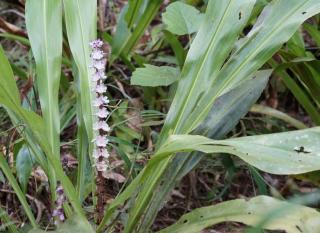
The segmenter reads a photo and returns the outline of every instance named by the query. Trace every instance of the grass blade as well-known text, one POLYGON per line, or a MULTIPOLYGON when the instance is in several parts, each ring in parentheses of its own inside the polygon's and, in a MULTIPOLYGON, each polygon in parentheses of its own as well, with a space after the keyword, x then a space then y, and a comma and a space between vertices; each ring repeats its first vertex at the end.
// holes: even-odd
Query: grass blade
POLYGON ((4 156, 0 151, 0 165, 1 169, 7 178, 10 184, 14 190, 26 214, 31 224, 34 228, 38 228, 38 226, 32 212, 31 208, 27 202, 24 194, 20 188, 19 185, 11 171, 11 170, 6 161, 4 156))
POLYGON ((277 118, 278 119, 280 119, 290 124, 296 128, 299 129, 306 129, 307 127, 304 123, 288 115, 287 114, 273 108, 271 108, 267 106, 259 105, 258 104, 251 107, 250 112, 262 114, 277 118))
POLYGON ((123 12, 120 14, 117 28, 116 33, 112 41, 112 54, 111 63, 120 56, 123 59, 127 59, 129 54, 142 36, 146 29, 149 25, 157 13, 163 1, 161 0, 144 0, 143 4, 137 3, 141 1, 129 1, 129 7, 123 9, 123 12), (131 4, 135 4, 137 7, 140 6, 140 10, 131 11, 132 7, 131 4), (128 13, 132 15, 137 13, 138 11, 141 12, 139 16, 136 15, 129 17, 128 13), (133 25, 132 21, 127 22, 128 17, 132 19, 136 19, 134 23, 133 25), (132 28, 128 26, 132 25, 132 28), (133 27, 134 24, 137 26, 133 27))
POLYGON ((52 149, 46 135, 45 124, 43 120, 40 116, 33 112, 25 109, 21 107, 20 103, 18 90, 15 82, 13 74, 8 61, 5 56, 1 46, 0 47, 0 67, 2 71, 0 74, 0 104, 4 106, 7 110, 13 112, 21 124, 25 127, 29 129, 38 144, 46 155, 50 165, 52 166, 58 178, 61 182, 65 192, 76 213, 83 221, 87 222, 82 208, 73 185, 70 180, 65 174, 60 162, 60 158, 58 158, 52 153, 52 149))

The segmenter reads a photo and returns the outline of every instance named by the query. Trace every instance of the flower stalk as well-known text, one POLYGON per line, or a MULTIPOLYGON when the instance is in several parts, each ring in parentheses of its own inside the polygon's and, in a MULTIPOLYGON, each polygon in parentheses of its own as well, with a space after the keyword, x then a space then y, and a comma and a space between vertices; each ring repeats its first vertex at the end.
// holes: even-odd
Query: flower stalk
POLYGON ((96 219, 98 223, 103 219, 105 200, 105 180, 104 175, 107 171, 109 167, 109 160, 108 162, 109 154, 107 147, 109 142, 107 138, 107 133, 110 132, 110 128, 106 121, 110 113, 108 111, 106 106, 109 102, 108 98, 105 95, 107 88, 104 82, 106 78, 105 72, 105 68, 106 64, 105 54, 102 49, 104 43, 100 40, 96 40, 89 43, 92 50, 91 56, 93 73, 91 78, 92 82, 92 87, 94 99, 93 98, 92 104, 95 109, 95 122, 93 126, 94 132, 95 132, 93 141, 95 145, 93 153, 94 163, 94 167, 96 168, 97 200, 97 205, 96 209, 97 215, 96 219))
POLYGON ((56 218, 55 222, 56 226, 59 222, 64 222, 65 220, 65 216, 64 212, 63 205, 66 200, 66 197, 64 193, 63 187, 60 185, 58 185, 56 189, 56 194, 57 198, 55 202, 56 206, 56 207, 53 212, 52 216, 56 218))

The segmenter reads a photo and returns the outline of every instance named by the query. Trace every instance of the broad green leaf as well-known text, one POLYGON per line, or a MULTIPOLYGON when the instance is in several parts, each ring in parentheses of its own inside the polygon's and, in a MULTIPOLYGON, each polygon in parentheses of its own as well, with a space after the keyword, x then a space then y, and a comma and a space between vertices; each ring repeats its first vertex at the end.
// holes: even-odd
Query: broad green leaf
MULTIPOLYGON (((272 71, 268 70, 259 72, 254 79, 251 79, 227 93, 218 98, 205 121, 198 127, 194 134, 204 135, 213 139, 218 139, 224 136, 235 127, 241 117, 242 117, 249 111, 250 107, 254 104, 261 94, 266 85, 271 72, 272 71)), ((197 152, 192 152, 185 155, 178 155, 169 165, 160 181, 158 186, 156 187, 146 214, 146 216, 143 220, 143 228, 151 225, 158 212, 158 208, 165 199, 169 193, 175 186, 178 181, 194 168, 203 157, 203 153, 197 152)))
POLYGON ((202 14, 194 7, 189 5, 182 2, 174 2, 167 7, 165 13, 162 14, 162 18, 163 22, 167 27, 166 29, 172 33, 178 35, 193 34, 191 33, 197 32, 200 27, 201 24, 204 19, 204 14, 202 14))
MULTIPOLYGON (((56 233, 94 233, 94 231, 88 222, 85 222, 81 220, 82 219, 77 216, 72 216, 74 217, 69 218, 66 222, 58 226, 57 230, 53 231, 51 231, 49 232, 56 233)), ((48 231, 40 230, 32 230, 27 233, 44 233, 48 231)))
POLYGON ((77 135, 86 135, 86 140, 82 140, 79 142, 78 159, 79 164, 78 168, 77 185, 77 193, 80 200, 83 200, 86 179, 85 177, 87 165, 91 156, 93 150, 92 146, 93 132, 93 117, 91 85, 90 56, 90 52, 89 43, 96 38, 97 10, 97 1, 85 0, 63 0, 66 26, 69 44, 77 68, 73 70, 77 85, 77 109, 78 125, 80 133, 77 135), (88 153, 84 152, 88 149, 88 153))
POLYGON ((152 164, 176 152, 197 150, 206 153, 226 153, 235 155, 250 164, 268 173, 283 175, 292 174, 299 174, 313 171, 320 170, 320 154, 318 147, 320 140, 320 127, 282 133, 245 137, 222 140, 212 140, 202 136, 192 135, 172 135, 156 154, 151 161, 152 164))
POLYGON ((66 25, 69 44, 75 62, 77 66, 77 72, 75 72, 77 80, 78 94, 77 96, 78 100, 81 104, 82 110, 82 115, 90 142, 93 134, 92 129, 92 118, 91 95, 91 91, 90 87, 91 83, 90 74, 91 74, 90 67, 90 57, 89 44, 92 40, 96 39, 97 5, 96 1, 86 0, 63 0, 66 25))
POLYGON ((179 76, 179 69, 173 67, 167 66, 163 66, 159 67, 151 65, 146 64, 144 68, 137 68, 133 73, 131 79, 131 85, 148 86, 154 87, 159 86, 167 86, 173 83, 178 80, 179 76))
POLYGON ((206 116, 216 98, 234 86, 237 85, 253 73, 272 57, 272 56, 297 30, 304 21, 314 15, 320 12, 320 2, 317 0, 294 0, 290 1, 282 0, 275 0, 270 3, 263 11, 254 27, 238 47, 238 48, 232 55, 228 61, 214 79, 212 88, 208 89, 203 98, 198 102, 196 107, 191 115, 187 117, 186 121, 191 118, 194 122, 193 126, 186 126, 184 131, 187 132, 197 126, 206 116))
MULTIPOLYGON (((40 2, 36 0, 27 0, 26 5, 26 23, 29 39, 36 64, 36 78, 43 119, 46 125, 45 130, 52 154, 57 158, 60 159, 60 117, 58 99, 59 101, 59 89, 61 68, 62 50, 62 4, 61 0, 43 1, 40 2)), ((50 181, 50 186, 52 194, 52 199, 55 200, 55 195, 56 183, 54 171, 55 170, 50 167, 48 176, 50 181)))
MULTIPOLYGON (((283 175, 292 174, 302 174, 307 172, 320 170, 320 154, 318 147, 320 140, 320 127, 308 129, 282 133, 222 140, 213 140, 202 136, 192 135, 176 135, 170 136, 168 140, 155 155, 144 169, 133 181, 124 192, 117 197, 114 202, 110 205, 106 214, 107 220, 116 208, 133 194, 138 186, 142 185, 147 185, 149 181, 148 177, 152 176, 156 170, 158 164, 174 153, 181 152, 189 152, 195 150, 205 153, 226 153, 235 155, 252 165, 268 173, 283 175)), ((178 154, 175 156, 188 156, 185 154, 178 154)), ((154 192, 159 191, 153 189, 154 192)), ((101 225, 98 229, 102 229, 101 225)))
POLYGON ((23 145, 17 154, 16 159, 16 168, 18 179, 24 193, 26 193, 26 190, 28 182, 32 169, 33 166, 35 162, 34 156, 33 155, 28 147, 29 146, 23 145))
POLYGON ((320 2, 317 0, 294 0, 290 1, 282 0, 274 0, 264 9, 253 28, 236 50, 214 79, 212 88, 207 91, 202 99, 197 104, 189 118, 193 119, 193 125, 189 126, 186 122, 180 124, 186 125, 184 131, 187 132, 195 128, 206 116, 216 98, 234 86, 238 84, 262 66, 267 60, 271 58, 274 53, 293 35, 304 21, 310 17, 320 12, 320 2))
POLYGON ((191 126, 190 122, 194 123, 195 117, 190 117, 194 111, 194 107, 197 106, 200 99, 210 88, 215 77, 221 68, 234 46, 239 34, 245 26, 250 16, 255 0, 236 1, 230 0, 225 1, 209 1, 203 22, 195 38, 192 43, 183 68, 181 72, 181 76, 178 87, 164 126, 161 132, 161 140, 156 144, 160 145, 166 138, 169 134, 182 133, 183 124, 185 124, 191 126), (239 12, 242 12, 242 16, 239 21, 239 12), (185 121, 191 121, 186 124, 185 121))
POLYGON ((28 30, 28 34, 32 50, 36 63, 37 76, 36 78, 43 117, 45 123, 49 142, 52 148, 52 153, 60 159, 60 118, 58 100, 60 79, 62 50, 62 4, 61 0, 42 1, 40 2, 36 0, 27 0, 26 7, 26 25, 28 30))
POLYGON ((46 132, 44 120, 40 116, 33 112, 22 108, 20 104, 19 97, 14 95, 14 94, 17 89, 10 65, 8 61, 3 52, 2 47, 0 47, 0 63, 3 69, 3 72, 0 72, 0 104, 4 106, 9 113, 14 113, 12 116, 16 117, 15 121, 15 125, 18 122, 28 129, 33 137, 46 155, 58 178, 61 182, 64 188, 65 192, 71 203, 76 213, 80 216, 83 221, 86 221, 86 218, 84 217, 83 210, 79 201, 76 195, 75 189, 70 180, 65 174, 60 163, 60 158, 57 158, 52 152, 51 146, 48 140, 46 132))
POLYGON ((243 199, 228 201, 215 205, 196 209, 181 217, 177 223, 163 230, 159 231, 159 233, 178 233, 182 232, 187 233, 195 233, 213 225, 224 222, 239 222, 248 225, 255 226, 259 224, 261 220, 267 217, 271 213, 276 214, 276 217, 272 218, 261 226, 265 229, 272 230, 284 230, 288 233, 313 233, 318 232, 320 225, 320 213, 314 209, 307 207, 282 201, 266 196, 258 196, 247 201, 243 199))
MULTIPOLYGON (((190 126, 194 122, 190 115, 198 100, 211 84, 213 75, 218 72, 234 46, 239 34, 245 26, 255 2, 254 0, 235 1, 231 0, 225 1, 209 1, 204 20, 193 42, 189 51, 183 68, 181 72, 181 76, 177 90, 169 111, 158 141, 157 148, 165 141, 170 134, 175 134, 182 133, 182 123, 184 119, 188 119, 190 126), (239 21, 239 12, 242 11, 242 16, 239 21)), ((153 192, 154 187, 172 159, 170 157, 158 164, 157 172, 149 176, 148 180, 140 191, 129 214, 129 220, 124 232, 132 232, 137 224, 144 211, 153 192)))

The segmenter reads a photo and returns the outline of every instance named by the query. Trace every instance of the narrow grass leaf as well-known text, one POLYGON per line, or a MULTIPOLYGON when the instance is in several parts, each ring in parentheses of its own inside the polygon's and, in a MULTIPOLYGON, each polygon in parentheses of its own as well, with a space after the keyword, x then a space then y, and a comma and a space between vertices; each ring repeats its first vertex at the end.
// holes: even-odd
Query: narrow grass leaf
POLYGON ((298 129, 306 129, 307 127, 304 123, 292 117, 285 113, 273 108, 266 106, 257 104, 251 107, 250 112, 255 113, 257 113, 273 117, 281 120, 293 126, 298 129))
POLYGON ((37 228, 38 226, 32 212, 31 208, 27 202, 27 201, 24 194, 20 188, 20 187, 13 174, 12 173, 10 168, 3 154, 1 152, 0 155, 0 167, 3 172, 8 180, 19 200, 31 224, 34 228, 37 228))

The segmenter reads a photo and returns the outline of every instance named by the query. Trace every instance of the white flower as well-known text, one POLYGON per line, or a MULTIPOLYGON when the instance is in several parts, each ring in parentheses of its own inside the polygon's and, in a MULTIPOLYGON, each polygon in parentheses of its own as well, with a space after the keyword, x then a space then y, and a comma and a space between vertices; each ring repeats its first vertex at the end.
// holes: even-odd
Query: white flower
POLYGON ((108 153, 107 149, 103 148, 102 149, 100 148, 95 150, 94 149, 93 156, 97 161, 100 157, 107 158, 109 157, 109 151, 108 153))
POLYGON ((100 172, 107 172, 109 165, 108 160, 109 154, 106 148, 109 142, 107 138, 106 133, 111 130, 108 124, 104 119, 108 117, 109 113, 105 106, 110 102, 106 96, 103 96, 107 90, 107 86, 103 84, 103 80, 107 78, 105 74, 106 59, 104 57, 105 55, 102 49, 103 43, 101 40, 95 40, 90 43, 92 50, 91 54, 92 64, 93 71, 91 75, 92 85, 92 90, 95 94, 95 97, 92 101, 92 105, 97 108, 95 115, 97 116, 96 119, 97 122, 93 125, 93 129, 97 131, 97 134, 94 140, 91 141, 95 143, 95 148, 93 152, 93 157, 95 161, 95 165, 96 169, 100 172))
POLYGON ((107 166, 108 167, 106 162, 104 161, 99 161, 96 163, 96 167, 98 171, 104 172, 107 170, 107 166))
POLYGON ((106 147, 109 141, 108 140, 106 137, 107 136, 98 135, 94 140, 97 146, 100 147, 106 147))
POLYGON ((107 78, 105 74, 104 73, 104 72, 97 71, 99 72, 95 72, 92 76, 92 81, 95 82, 99 81, 100 80, 105 80, 107 78))
POLYGON ((110 127, 108 125, 105 121, 98 121, 100 122, 96 122, 93 127, 94 130, 102 130, 108 132, 110 131, 110 127))
POLYGON ((96 114, 99 118, 106 118, 109 114, 109 113, 106 108, 101 108, 101 110, 100 108, 96 114))
POLYGON ((98 107, 109 103, 109 99, 106 97, 100 96, 102 97, 99 97, 93 100, 93 105, 94 107, 98 107))
POLYGON ((95 40, 91 42, 90 43, 91 48, 94 49, 101 48, 103 46, 103 42, 102 41, 98 39, 99 40, 95 40))
POLYGON ((106 92, 107 88, 104 84, 100 84, 96 86, 95 91, 96 92, 100 94, 102 94, 106 92))
POLYGON ((91 57, 96 60, 102 59, 104 57, 104 53, 100 50, 95 50, 91 53, 91 57))
POLYGON ((94 62, 93 65, 93 67, 97 69, 99 71, 101 71, 105 69, 106 61, 106 59, 102 59, 104 60, 99 60, 94 62))

